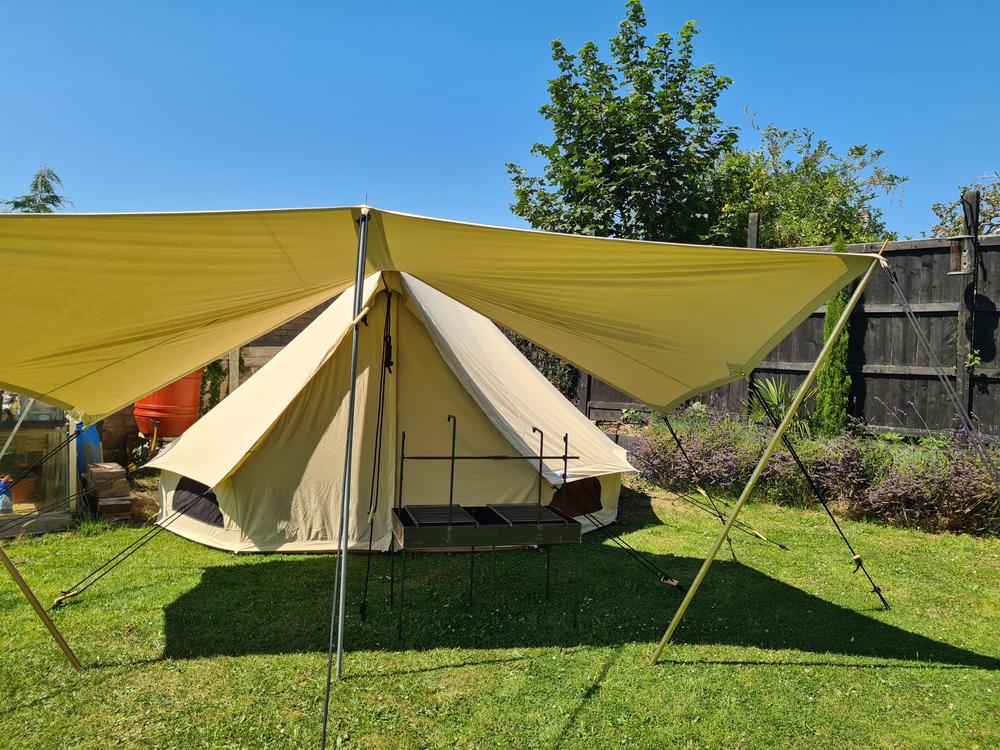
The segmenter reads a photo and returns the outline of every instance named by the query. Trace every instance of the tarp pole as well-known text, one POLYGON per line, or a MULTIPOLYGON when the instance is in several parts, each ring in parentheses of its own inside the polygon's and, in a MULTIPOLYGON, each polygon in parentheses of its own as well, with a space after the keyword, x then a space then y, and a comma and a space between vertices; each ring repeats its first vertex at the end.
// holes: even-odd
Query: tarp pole
POLYGON ((876 269, 882 262, 882 255, 888 242, 886 242, 860 281, 835 326, 794 397, 732 510, 720 534, 713 545, 652 656, 651 663, 656 666, 666 645, 673 636, 683 616, 694 597, 720 549, 725 542, 737 517, 756 486, 766 466, 773 455, 811 387, 823 363, 848 322, 851 314, 860 300, 876 269))
POLYGON ((362 322, 363 291, 367 244, 368 224, 370 218, 368 206, 362 206, 358 220, 359 234, 354 295, 350 387, 341 508, 341 530, 339 556, 339 593, 337 631, 336 676, 339 680, 342 675, 345 613, 346 609, 347 555, 349 535, 349 520, 354 428, 357 385, 356 381, 359 343, 359 329, 362 322))
POLYGON ((78 670, 83 670, 82 665, 29 586, 4 550, 0 546, 0 561, 28 600, 38 616, 61 649, 73 667, 78 670))

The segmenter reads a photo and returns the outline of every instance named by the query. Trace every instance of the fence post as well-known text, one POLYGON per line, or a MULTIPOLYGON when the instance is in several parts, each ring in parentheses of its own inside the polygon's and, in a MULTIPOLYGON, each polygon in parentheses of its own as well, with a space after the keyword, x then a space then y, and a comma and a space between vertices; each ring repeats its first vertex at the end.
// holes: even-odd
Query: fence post
POLYGON ((753 212, 748 215, 747 240, 747 248, 758 248, 759 223, 759 213, 753 212))
POLYGON ((228 352, 228 384, 227 395, 233 393, 240 384, 240 348, 238 347, 228 352))
POLYGON ((579 374, 576 392, 577 407, 583 414, 589 418, 590 375, 581 370, 579 374))
POLYGON ((964 225, 963 234, 959 239, 962 255, 971 258, 971 274, 968 284, 962 285, 958 302, 958 320, 956 362, 956 389, 963 408, 968 412, 972 412, 972 372, 969 366, 975 352, 973 346, 975 335, 975 307, 978 288, 978 251, 979 191, 971 190, 963 193, 961 197, 961 203, 963 210, 964 225))

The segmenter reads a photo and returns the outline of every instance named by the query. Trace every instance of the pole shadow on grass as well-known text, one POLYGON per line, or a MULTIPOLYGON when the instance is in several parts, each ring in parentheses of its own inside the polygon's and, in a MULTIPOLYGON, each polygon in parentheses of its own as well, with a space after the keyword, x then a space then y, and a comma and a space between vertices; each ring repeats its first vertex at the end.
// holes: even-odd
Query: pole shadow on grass
MULTIPOLYGON (((350 555, 346 646, 353 651, 425 650, 435 648, 595 647, 657 641, 680 601, 680 593, 659 583, 616 549, 589 535, 583 544, 552 548, 551 600, 544 601, 545 556, 534 549, 477 553, 474 606, 468 606, 468 554, 410 554, 407 566, 405 626, 402 640, 396 637, 397 610, 390 610, 388 598, 389 556, 373 556, 367 622, 360 622, 359 608, 367 558, 350 555), (574 583, 579 587, 579 625, 573 628, 574 583), (492 599, 490 554, 496 554, 496 599, 492 599)), ((675 639, 678 643, 798 650, 823 656, 820 662, 853 667, 837 657, 843 656, 919 662, 925 665, 1000 668, 1000 659, 976 653, 908 631, 809 594, 742 564, 719 560, 691 606, 675 639)), ((166 607, 164 657, 177 659, 230 655, 326 652, 335 560, 333 556, 259 558, 205 569, 200 583, 166 607)), ((687 557, 655 556, 657 565, 686 582, 693 578, 702 560, 687 557)), ((884 662, 870 666, 909 668, 884 662)), ((400 566, 396 563, 397 607, 400 566)))

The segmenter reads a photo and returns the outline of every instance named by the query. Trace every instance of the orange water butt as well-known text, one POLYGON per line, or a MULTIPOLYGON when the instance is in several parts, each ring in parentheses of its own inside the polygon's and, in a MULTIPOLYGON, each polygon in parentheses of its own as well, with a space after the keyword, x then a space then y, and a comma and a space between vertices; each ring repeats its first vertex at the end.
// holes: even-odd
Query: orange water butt
POLYGON ((147 436, 152 436, 155 427, 158 437, 177 437, 198 420, 202 380, 202 371, 198 370, 136 402, 134 408, 134 415, 139 431, 147 436))

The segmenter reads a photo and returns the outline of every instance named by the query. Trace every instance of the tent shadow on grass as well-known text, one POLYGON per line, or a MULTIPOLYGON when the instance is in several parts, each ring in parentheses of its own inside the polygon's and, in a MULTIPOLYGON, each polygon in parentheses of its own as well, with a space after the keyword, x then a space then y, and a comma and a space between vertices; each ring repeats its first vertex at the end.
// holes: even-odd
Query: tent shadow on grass
MULTIPOLYGON (((348 650, 389 651, 402 649, 608 646, 657 641, 680 601, 680 593, 660 584, 618 550, 590 536, 583 544, 551 549, 551 599, 544 602, 545 555, 536 550, 512 550, 475 556, 475 605, 469 608, 469 554, 409 554, 407 564, 405 630, 402 640, 396 638, 396 612, 388 607, 389 556, 373 556, 367 622, 361 625, 359 613, 367 559, 360 555, 350 556, 346 642, 348 650), (579 586, 579 626, 573 628, 574 579, 579 586), (496 564, 494 600, 491 569, 496 564)), ((862 666, 900 666, 886 660, 902 660, 938 665, 1000 669, 1000 660, 912 633, 868 615, 829 602, 738 563, 719 560, 689 610, 675 640, 680 643, 796 650, 821 655, 818 663, 853 665, 839 657, 875 658, 879 663, 862 666)), ((177 659, 227 655, 326 652, 334 556, 257 558, 206 569, 199 584, 166 607, 164 657, 177 659)), ((656 564, 681 580, 691 580, 702 562, 696 558, 657 556, 656 564)), ((401 558, 396 556, 397 606, 401 558)))

